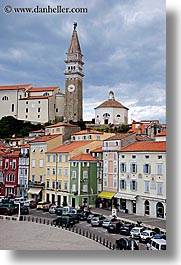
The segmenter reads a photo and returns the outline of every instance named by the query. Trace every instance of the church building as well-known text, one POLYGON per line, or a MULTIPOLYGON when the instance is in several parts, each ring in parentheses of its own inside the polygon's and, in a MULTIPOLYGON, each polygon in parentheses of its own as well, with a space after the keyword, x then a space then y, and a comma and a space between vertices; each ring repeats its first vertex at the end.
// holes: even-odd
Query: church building
POLYGON ((122 125, 122 124, 127 125, 128 123, 128 111, 129 109, 121 104, 121 103, 115 100, 114 92, 112 91, 109 92, 108 100, 106 101, 105 101, 95 108, 95 124, 97 124, 101 125, 105 124, 122 125))

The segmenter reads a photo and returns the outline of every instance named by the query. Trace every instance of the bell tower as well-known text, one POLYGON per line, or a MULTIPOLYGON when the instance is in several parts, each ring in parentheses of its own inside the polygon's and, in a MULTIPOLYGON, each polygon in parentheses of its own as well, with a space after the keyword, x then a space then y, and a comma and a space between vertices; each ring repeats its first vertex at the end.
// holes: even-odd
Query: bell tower
POLYGON ((66 54, 66 58, 65 62, 66 64, 66 68, 64 72, 65 78, 65 93, 64 114, 64 120, 68 122, 72 121, 76 122, 81 120, 83 116, 82 97, 83 97, 82 92, 82 86, 84 74, 83 71, 83 67, 84 63, 82 60, 83 55, 82 55, 76 28, 77 28, 77 23, 74 23, 74 27, 70 43, 68 50, 66 54))

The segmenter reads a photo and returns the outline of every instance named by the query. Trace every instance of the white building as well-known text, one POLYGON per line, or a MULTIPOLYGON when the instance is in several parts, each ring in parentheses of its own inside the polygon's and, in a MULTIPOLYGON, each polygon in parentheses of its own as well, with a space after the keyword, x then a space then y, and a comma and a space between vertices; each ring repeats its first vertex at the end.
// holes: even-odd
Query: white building
POLYGON ((117 198, 117 202, 120 210, 129 211, 127 212, 139 215, 147 215, 151 217, 158 217, 166 219, 166 142, 162 141, 160 142, 136 142, 120 150, 119 155, 119 184, 118 191, 114 197, 117 198))
POLYGON ((121 124, 127 125, 128 123, 128 108, 124 106, 119 102, 115 100, 114 93, 115 92, 111 91, 110 90, 108 100, 104 102, 95 108, 95 123, 98 124, 102 125, 104 124, 123 125, 121 124))
POLYGON ((29 84, 27 85, 0 86, 0 102, 1 100, 0 109, 0 119, 5 116, 12 116, 19 120, 29 121, 36 123, 44 123, 50 121, 55 122, 53 121, 58 121, 63 120, 64 114, 64 93, 61 92, 59 86, 51 87, 42 87, 36 88, 29 84))

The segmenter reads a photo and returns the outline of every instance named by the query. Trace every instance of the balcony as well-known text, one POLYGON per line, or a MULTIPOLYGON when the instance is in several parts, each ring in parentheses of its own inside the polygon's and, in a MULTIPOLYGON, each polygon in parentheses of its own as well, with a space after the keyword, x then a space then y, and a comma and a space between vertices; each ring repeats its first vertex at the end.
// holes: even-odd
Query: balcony
POLYGON ((39 188, 37 187, 41 188, 45 186, 45 183, 37 181, 31 182, 33 181, 29 181, 28 183, 28 187, 35 187, 39 188))

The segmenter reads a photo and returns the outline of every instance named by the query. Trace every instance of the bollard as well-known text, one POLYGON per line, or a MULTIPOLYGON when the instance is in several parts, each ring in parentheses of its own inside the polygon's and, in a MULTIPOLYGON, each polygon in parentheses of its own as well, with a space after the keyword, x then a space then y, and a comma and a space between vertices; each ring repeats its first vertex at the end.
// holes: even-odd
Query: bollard
POLYGON ((41 217, 39 220, 40 224, 41 222, 41 217))
POLYGON ((83 230, 83 234, 81 235, 85 236, 85 230, 83 230))
POLYGON ((29 215, 28 220, 30 223, 30 217, 29 215))
POLYGON ((86 237, 88 237, 88 231, 86 231, 86 237))
POLYGON ((110 241, 109 245, 109 249, 112 249, 112 245, 110 241))
POLYGON ((103 245, 105 245, 105 237, 103 240, 103 245))
POLYGON ((79 230, 79 234, 81 234, 81 227, 79 230))
POLYGON ((51 226, 53 226, 53 221, 51 221, 51 226))
POLYGON ((43 224, 45 224, 46 220, 44 218, 43 224))
POLYGON ((93 234, 93 240, 95 240, 95 234, 93 234))
POLYGON ((90 231, 89 237, 91 240, 92 236, 91 232, 90 231))
POLYGON ((38 218, 36 218, 36 224, 38 222, 38 218))
POLYGON ((47 225, 49 225, 49 220, 47 220, 47 225))
POLYGON ((98 236, 97 234, 96 241, 97 243, 98 241, 98 236))
POLYGON ((109 245, 109 243, 107 239, 106 247, 110 246, 109 245))

